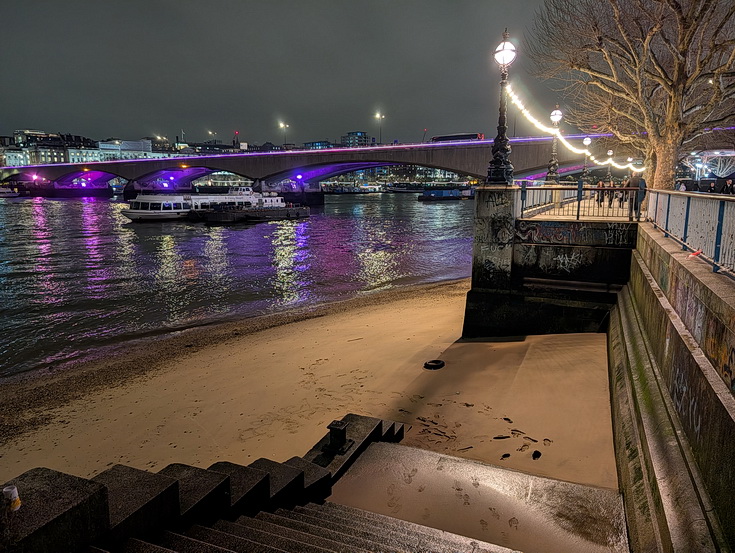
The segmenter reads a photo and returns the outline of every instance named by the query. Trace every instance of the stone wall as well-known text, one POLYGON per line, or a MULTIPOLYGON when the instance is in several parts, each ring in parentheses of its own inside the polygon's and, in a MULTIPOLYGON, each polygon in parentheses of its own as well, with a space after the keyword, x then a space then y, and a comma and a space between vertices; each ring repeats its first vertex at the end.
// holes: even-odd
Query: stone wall
POLYGON ((647 337, 651 353, 689 446, 701 478, 719 518, 727 541, 735 545, 735 511, 732 507, 735 483, 735 399, 732 392, 733 378, 735 303, 735 282, 725 275, 714 273, 708 264, 685 251, 649 224, 642 224, 638 234, 637 249, 633 256, 629 286, 641 326, 647 337))

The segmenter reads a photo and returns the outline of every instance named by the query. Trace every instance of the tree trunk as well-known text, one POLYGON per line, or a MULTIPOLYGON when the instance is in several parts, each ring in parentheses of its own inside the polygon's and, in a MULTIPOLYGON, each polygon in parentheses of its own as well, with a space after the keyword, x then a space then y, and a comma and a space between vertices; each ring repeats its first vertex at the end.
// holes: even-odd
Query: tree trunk
POLYGON ((656 189, 674 189, 675 185, 675 180, 676 168, 679 161, 679 146, 680 142, 670 138, 666 140, 659 141, 654 145, 653 176, 652 182, 649 186, 656 189))

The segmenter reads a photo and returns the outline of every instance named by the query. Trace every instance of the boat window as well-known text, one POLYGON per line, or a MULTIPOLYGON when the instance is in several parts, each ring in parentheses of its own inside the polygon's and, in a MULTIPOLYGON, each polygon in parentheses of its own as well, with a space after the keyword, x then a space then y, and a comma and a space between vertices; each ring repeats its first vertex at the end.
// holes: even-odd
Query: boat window
POLYGON ((172 203, 170 202, 163 202, 162 207, 163 210, 172 210, 172 203))
POLYGON ((175 202, 174 204, 173 202, 173 207, 175 210, 179 210, 183 208, 182 207, 181 203, 175 202))
POLYGON ((187 202, 184 202, 183 204, 183 208, 186 209, 191 209, 191 204, 187 202))
POLYGON ((155 202, 157 203, 151 202, 150 205, 150 210, 154 211, 158 211, 161 210, 161 203, 155 202))
POLYGON ((209 203, 200 203, 199 208, 202 209, 208 209, 210 207, 209 203))
POLYGON ((130 206, 130 210, 131 209, 135 210, 140 209, 140 202, 131 202, 130 206))
POLYGON ((143 210, 149 210, 149 202, 140 202, 140 209, 143 210))

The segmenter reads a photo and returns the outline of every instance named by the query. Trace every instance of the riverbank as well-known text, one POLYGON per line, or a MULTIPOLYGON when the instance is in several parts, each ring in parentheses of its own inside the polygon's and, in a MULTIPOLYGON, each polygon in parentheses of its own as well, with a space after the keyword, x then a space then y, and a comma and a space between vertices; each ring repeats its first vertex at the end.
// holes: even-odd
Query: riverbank
POLYGON ((224 459, 245 464, 260 457, 282 460, 305 453, 326 431, 326 424, 350 412, 396 420, 412 425, 403 443, 572 481, 615 488, 617 484, 612 451, 604 335, 533 336, 518 340, 483 342, 459 342, 469 280, 392 290, 303 311, 181 332, 164 339, 141 341, 118 354, 63 374, 48 374, 41 378, 4 382, 4 401, 1 408, 0 482, 40 465, 87 478, 117 462, 155 471, 174 461, 203 467, 224 459), (448 366, 438 371, 423 370, 425 360, 443 358, 448 366))

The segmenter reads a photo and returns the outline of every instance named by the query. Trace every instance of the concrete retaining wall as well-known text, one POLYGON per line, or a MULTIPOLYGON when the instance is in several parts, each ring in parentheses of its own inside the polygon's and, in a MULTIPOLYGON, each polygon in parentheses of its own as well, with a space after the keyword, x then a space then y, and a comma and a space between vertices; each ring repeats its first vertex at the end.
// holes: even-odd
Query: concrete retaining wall
POLYGON ((651 354, 680 423, 702 481, 720 521, 726 540, 735 545, 735 511, 732 507, 735 488, 735 400, 732 393, 735 337, 733 333, 735 318, 735 283, 727 276, 713 273, 709 265, 681 250, 678 245, 649 224, 642 224, 639 230, 637 249, 633 256, 629 287, 642 329, 646 333, 651 354))

